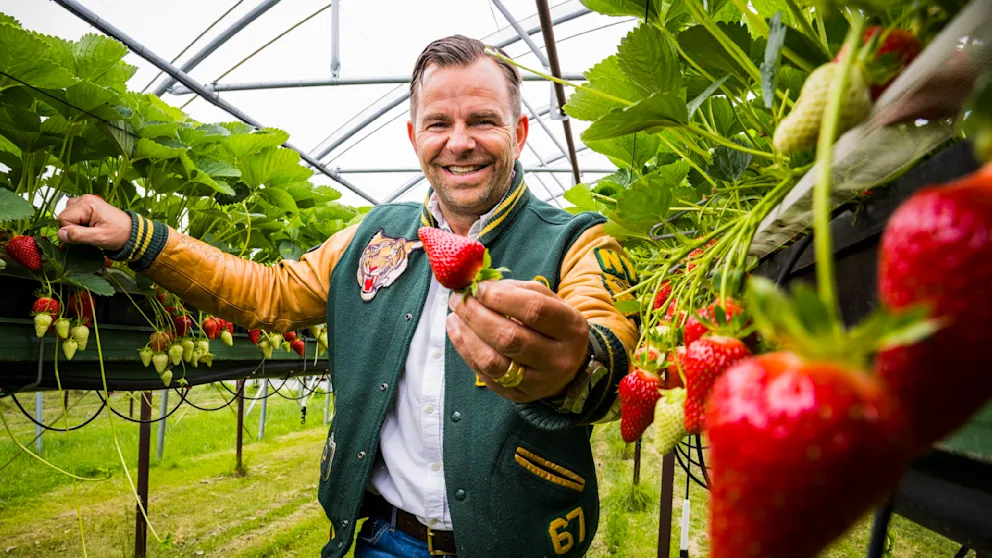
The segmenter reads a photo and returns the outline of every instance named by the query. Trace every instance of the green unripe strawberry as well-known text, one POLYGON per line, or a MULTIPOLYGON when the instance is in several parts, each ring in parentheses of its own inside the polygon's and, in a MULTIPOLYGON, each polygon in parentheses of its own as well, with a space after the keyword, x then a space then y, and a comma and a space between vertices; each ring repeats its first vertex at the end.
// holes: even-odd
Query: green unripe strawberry
POLYGON ((53 318, 50 314, 44 313, 34 315, 34 324, 36 336, 40 338, 44 336, 53 323, 53 318))
POLYGON ((228 346, 233 346, 233 337, 230 331, 225 330, 220 333, 220 338, 223 343, 228 346))
POLYGON ((139 355, 144 367, 148 367, 150 365, 154 353, 149 347, 145 347, 139 351, 139 355))
POLYGON ((169 360, 173 366, 178 366, 182 362, 183 352, 183 347, 179 344, 174 344, 168 348, 168 352, 169 360))
MULTIPOLYGON (((832 62, 823 65, 813 71, 805 81, 798 99, 789 115, 780 122, 774 133, 774 147, 785 156, 817 144, 821 124, 826 108, 832 84, 837 74, 838 65, 832 62)), ((861 67, 854 63, 851 68, 847 85, 842 96, 837 132, 841 134, 852 128, 866 118, 872 107, 870 92, 861 67)))
POLYGON ((269 343, 271 347, 276 348, 280 346, 283 341, 283 336, 278 333, 269 333, 268 335, 269 343))
POLYGON ((164 353, 155 353, 151 358, 152 362, 157 373, 160 375, 167 369, 169 362, 169 356, 164 353))
POLYGON ((60 339, 65 340, 69 338, 70 336, 71 323, 69 319, 65 318, 60 318, 54 321, 54 326, 57 334, 60 339))
POLYGON ((208 368, 212 367, 212 362, 215 355, 213 354, 208 353, 206 354, 201 355, 201 360, 205 363, 208 368))
POLYGON ((173 376, 173 372, 170 370, 166 370, 159 374, 162 381, 166 387, 170 386, 173 376))
POLYGON ((70 334, 72 339, 76 342, 80 351, 84 351, 87 345, 90 332, 87 326, 83 325, 78 325, 73 328, 72 329, 70 334))
POLYGON ((263 339, 257 345, 259 349, 262 353, 265 359, 270 359, 272 354, 272 347, 270 343, 267 339, 263 339))
POLYGON ((181 345, 183 351, 182 358, 184 362, 189 363, 192 359, 194 351, 195 345, 192 340, 187 338, 182 340, 180 345, 181 345))
POLYGON ((196 342, 194 353, 194 358, 197 350, 199 350, 201 354, 209 353, 209 341, 205 340, 201 340, 196 342))
POLYGON ((655 408, 653 425, 654 431, 653 439, 658 452, 663 455, 671 452, 687 433, 684 428, 684 404, 686 397, 686 391, 683 387, 664 391, 655 408))
POLYGON ((76 353, 78 348, 78 344, 73 339, 68 339, 62 343, 62 348, 67 360, 71 361, 73 357, 76 353))

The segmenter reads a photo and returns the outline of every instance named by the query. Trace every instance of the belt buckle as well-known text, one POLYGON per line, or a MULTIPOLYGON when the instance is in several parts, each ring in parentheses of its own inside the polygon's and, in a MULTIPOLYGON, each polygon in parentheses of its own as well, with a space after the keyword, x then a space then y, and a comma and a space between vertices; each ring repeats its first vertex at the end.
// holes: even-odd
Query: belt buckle
POLYGON ((433 530, 427 527, 427 539, 428 551, 430 556, 452 556, 455 554, 440 550, 434 550, 433 545, 433 538, 435 534, 433 530))

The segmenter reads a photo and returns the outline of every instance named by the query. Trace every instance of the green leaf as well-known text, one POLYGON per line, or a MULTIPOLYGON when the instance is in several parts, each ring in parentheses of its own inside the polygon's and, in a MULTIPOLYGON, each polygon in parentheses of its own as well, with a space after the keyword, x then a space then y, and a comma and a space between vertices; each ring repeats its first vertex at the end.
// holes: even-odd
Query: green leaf
POLYGON ((601 204, 593 198, 591 188, 586 184, 579 184, 567 190, 564 194, 564 198, 578 208, 584 211, 601 212, 601 204))
POLYGON ((208 175, 212 177, 240 178, 241 172, 238 168, 228 162, 210 157, 199 157, 196 162, 196 168, 208 175))
POLYGON ((673 93, 665 91, 656 93, 632 106, 620 109, 612 109, 610 113, 593 123, 582 135, 583 141, 607 139, 647 130, 656 131, 667 127, 684 125, 688 119, 686 104, 673 93))
POLYGON ((115 294, 114 288, 104 279, 91 274, 77 274, 72 273, 65 275, 64 279, 79 287, 88 289, 97 295, 104 296, 111 296, 115 294))
MULTIPOLYGON (((719 146, 714 149, 712 162, 706 170, 707 174, 714 178, 732 183, 737 181, 750 164, 752 160, 752 155, 724 146, 719 146)), ((740 145, 744 145, 740 140, 732 139, 731 141, 740 145)))
POLYGON ((22 197, 4 188, 0 187, 0 222, 25 219, 31 218, 34 214, 35 209, 32 204, 22 197))
POLYGON ((171 137, 176 135, 180 126, 180 122, 174 121, 156 121, 147 121, 137 130, 137 134, 141 137, 150 139, 164 136, 171 137))
MULTIPOLYGON (((678 42, 685 54, 712 75, 718 75, 729 74, 737 78, 737 82, 742 85, 747 85, 751 83, 750 75, 727 51, 721 43, 714 38, 706 28, 701 25, 697 25, 690 28, 678 35, 678 42)), ((752 51, 752 39, 745 25, 740 23, 716 23, 718 28, 747 55, 752 51)))
POLYGON ((36 34, 23 30, 8 23, 0 23, 0 71, 13 77, 0 76, 0 91, 12 87, 22 87, 25 83, 40 89, 61 89, 76 83, 77 79, 66 69, 45 57, 52 47, 36 34))
POLYGON ((648 21, 657 21, 660 14, 666 13, 666 2, 663 0, 581 0, 581 3, 588 9, 610 16, 634 16, 643 20, 648 18, 648 21))
POLYGON ((221 194, 217 194, 215 198, 219 205, 224 206, 240 203, 248 197, 252 193, 245 184, 241 182, 238 182, 231 186, 234 193, 233 195, 221 194))
POLYGON ((635 299, 620 299, 614 301, 614 306, 620 313, 625 315, 638 314, 641 312, 641 303, 635 299))
POLYGON ((242 172, 241 178, 250 188, 254 189, 264 184, 271 185, 270 179, 280 172, 293 167, 299 167, 300 154, 292 150, 273 146, 269 146, 252 156, 238 162, 238 167, 242 172))
POLYGON ((723 85, 730 76, 726 75, 711 84, 701 93, 688 103, 688 116, 691 118, 694 113, 704 101, 710 97, 721 85, 723 85))
POLYGON ((64 269, 66 273, 71 275, 88 274, 96 272, 105 268, 105 264, 102 251, 96 247, 85 245, 78 245, 74 244, 66 247, 64 255, 64 269))
POLYGON ((257 194, 274 206, 288 213, 298 213, 298 208, 292 196, 287 192, 278 188, 269 187, 259 190, 257 194))
POLYGON ((653 172, 643 177, 616 195, 616 208, 614 215, 620 223, 639 231, 645 231, 667 217, 672 199, 672 190, 682 185, 686 178, 690 169, 689 164, 681 161, 657 169, 653 172))
POLYGON ((136 143, 132 125, 127 120, 118 120, 105 123, 101 122, 97 123, 98 128, 103 132, 120 151, 120 153, 129 158, 132 158, 136 143))
POLYGON ((284 240, 279 242, 278 246, 278 250, 281 258, 298 261, 305 251, 300 245, 293 241, 289 240, 284 240))
POLYGON ((682 85, 681 74, 677 50, 669 37, 650 24, 641 24, 630 32, 620 43, 617 56, 620 67, 629 79, 645 91, 644 95, 659 91, 678 91, 682 85))
MULTIPOLYGON (((815 42, 806 35, 791 27, 787 27, 785 35, 784 46, 811 65, 814 68, 826 63, 830 62, 832 57, 827 53, 820 43, 815 42)), ((790 58, 786 58, 786 62, 798 68, 790 58)))
POLYGON ((82 79, 91 81, 102 76, 113 69, 127 52, 127 48, 122 44, 104 35, 90 33, 85 35, 73 44, 73 54, 75 61, 77 75, 82 79))
MULTIPOLYGON (((620 66, 618 56, 614 55, 605 59, 588 70, 585 75, 588 80, 588 87, 631 102, 638 101, 646 96, 647 92, 630 81, 626 76, 620 66)), ((601 97, 587 91, 576 90, 569 98, 565 108, 567 114, 573 118, 592 121, 600 118, 616 108, 624 108, 624 104, 601 97)))
POLYGON ((589 140, 584 142, 589 148, 608 157, 612 163, 621 168, 628 167, 638 171, 657 153, 660 140, 654 134, 646 133, 637 133, 604 140, 589 140))
POLYGON ((289 134, 283 131, 269 128, 266 128, 250 134, 233 134, 225 138, 219 143, 230 153, 232 157, 239 161, 249 156, 257 153, 266 148, 282 145, 288 141, 289 134))
POLYGON ((763 99, 766 108, 772 108, 775 95, 775 80, 781 55, 781 49, 785 42, 787 28, 782 22, 782 12, 778 11, 769 21, 770 30, 764 56, 764 60, 760 68, 763 99))
POLYGON ((138 139, 134 153, 134 159, 168 159, 178 157, 185 152, 185 146, 174 140, 141 138, 138 139))

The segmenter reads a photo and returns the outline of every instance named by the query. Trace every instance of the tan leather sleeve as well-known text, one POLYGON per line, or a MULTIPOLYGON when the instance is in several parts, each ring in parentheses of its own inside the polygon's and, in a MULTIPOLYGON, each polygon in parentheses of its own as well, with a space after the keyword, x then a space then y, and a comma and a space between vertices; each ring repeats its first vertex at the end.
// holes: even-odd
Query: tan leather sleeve
POLYGON ((600 325, 611 331, 630 352, 638 341, 638 327, 616 309, 613 302, 613 295, 606 285, 613 285, 617 288, 629 288, 630 284, 616 274, 609 273, 610 267, 619 265, 621 269, 629 267, 628 279, 633 280, 633 271, 619 243, 604 232, 603 225, 596 225, 583 233, 568 251, 561 267, 558 293, 563 299, 582 313, 590 323, 600 325), (615 255, 623 256, 621 262, 615 255))
POLYGON ((324 322, 331 274, 337 263, 357 232, 357 224, 336 233, 318 248, 303 255, 299 261, 283 260, 272 266, 263 265, 225 253, 214 247, 171 229, 165 247, 144 274, 150 279, 196 308, 233 322, 245 328, 257 328, 275 332, 284 332, 324 322))

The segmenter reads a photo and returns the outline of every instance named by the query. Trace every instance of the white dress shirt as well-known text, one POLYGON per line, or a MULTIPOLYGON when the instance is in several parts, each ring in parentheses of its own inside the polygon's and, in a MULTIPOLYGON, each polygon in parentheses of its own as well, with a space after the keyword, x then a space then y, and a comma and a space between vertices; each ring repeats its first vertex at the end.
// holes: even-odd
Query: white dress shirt
MULTIPOLYGON (((394 506, 416 516, 424 525, 437 530, 453 530, 445 485, 443 455, 444 395, 447 302, 451 291, 438 283, 431 273, 431 281, 425 304, 412 339, 404 370, 398 381, 396 396, 382 427, 378 455, 370 481, 372 489, 394 506)), ((436 193, 431 196, 428 207, 441 229, 452 230, 442 214, 436 193)), ((496 210, 480 217, 469 230, 468 237, 475 239, 496 210)))

